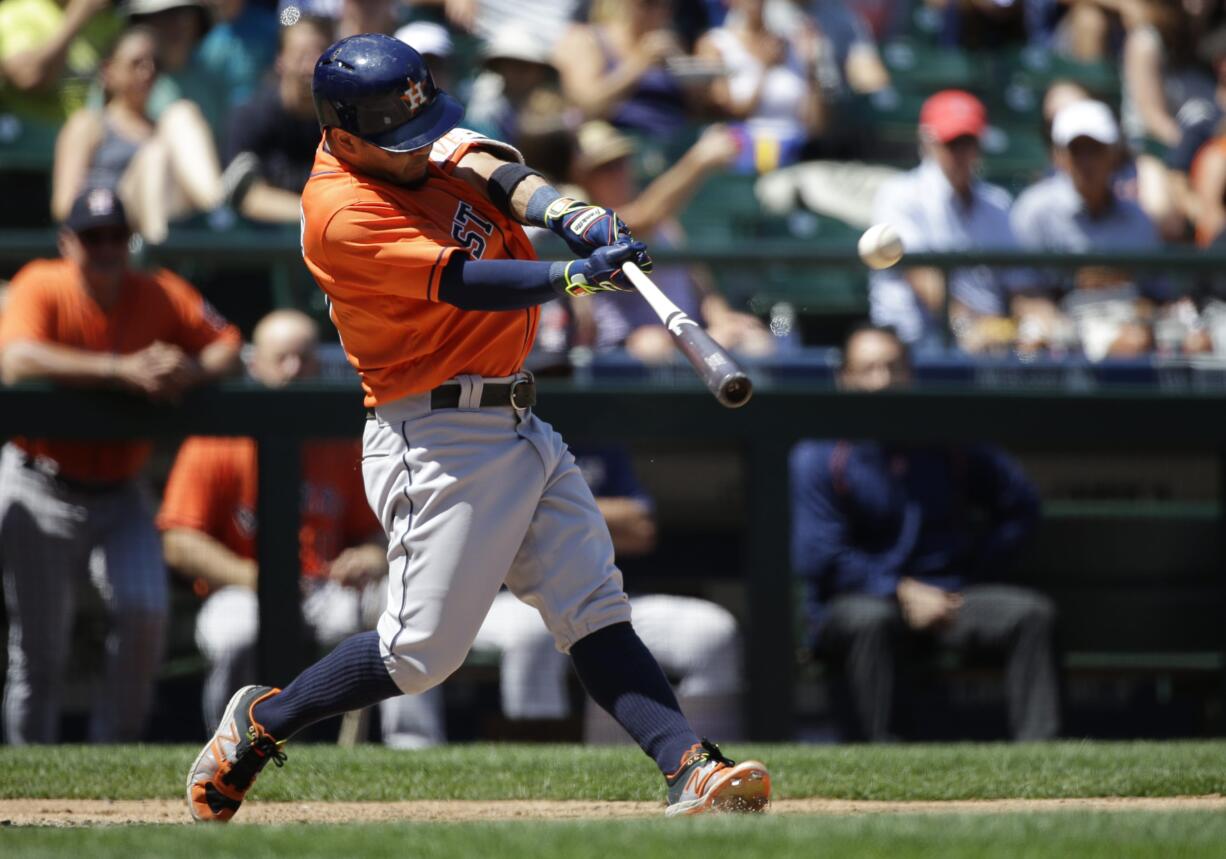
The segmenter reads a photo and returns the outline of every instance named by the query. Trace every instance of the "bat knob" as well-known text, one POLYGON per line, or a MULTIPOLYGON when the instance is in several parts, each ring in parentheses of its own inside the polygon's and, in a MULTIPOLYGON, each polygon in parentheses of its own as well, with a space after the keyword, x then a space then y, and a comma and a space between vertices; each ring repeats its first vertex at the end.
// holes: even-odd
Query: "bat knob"
POLYGON ((717 395, 718 401, 727 408, 739 408, 749 401, 753 392, 753 386, 751 381, 745 373, 741 372, 728 376, 721 382, 717 395))

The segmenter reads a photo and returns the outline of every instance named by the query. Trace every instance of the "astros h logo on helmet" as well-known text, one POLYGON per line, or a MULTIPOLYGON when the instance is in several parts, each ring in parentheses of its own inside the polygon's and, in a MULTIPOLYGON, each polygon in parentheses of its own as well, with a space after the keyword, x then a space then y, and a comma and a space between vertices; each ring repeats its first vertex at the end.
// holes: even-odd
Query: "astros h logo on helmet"
POLYGON ((400 98, 409 106, 410 116, 414 116, 429 103, 429 95, 426 89, 425 81, 415 81, 408 78, 406 90, 400 98))

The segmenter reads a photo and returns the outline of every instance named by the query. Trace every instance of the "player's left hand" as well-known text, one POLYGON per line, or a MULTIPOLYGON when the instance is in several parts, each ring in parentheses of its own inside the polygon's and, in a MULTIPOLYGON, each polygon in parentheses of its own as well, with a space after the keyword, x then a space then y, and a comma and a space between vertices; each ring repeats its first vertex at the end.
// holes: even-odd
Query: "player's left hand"
POLYGON ((570 261, 565 267, 563 277, 565 291, 572 296, 582 296, 604 291, 635 291, 621 267, 625 262, 636 262, 646 256, 646 244, 636 241, 623 241, 596 248, 587 259, 570 261))
MULTIPOLYGON (((564 197, 557 200, 546 209, 545 223, 548 228, 561 237, 575 254, 587 258, 598 248, 621 242, 628 242, 634 240, 631 231, 615 212, 609 209, 564 197)), ((651 271, 651 260, 644 252, 642 260, 635 261, 644 271, 651 271)))

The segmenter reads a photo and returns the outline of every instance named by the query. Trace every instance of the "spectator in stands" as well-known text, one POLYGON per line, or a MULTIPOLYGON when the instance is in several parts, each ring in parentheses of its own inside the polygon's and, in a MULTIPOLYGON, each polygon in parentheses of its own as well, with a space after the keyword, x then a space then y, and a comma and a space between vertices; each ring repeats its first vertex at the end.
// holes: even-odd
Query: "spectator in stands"
MULTIPOLYGON (((964 91, 946 90, 931 96, 921 107, 919 133, 922 164, 908 173, 888 180, 879 188, 873 204, 873 222, 893 224, 909 252, 937 252, 1016 249, 1016 242, 1009 224, 1010 196, 1002 189, 976 178, 981 159, 980 138, 987 126, 986 110, 978 99, 964 91)), ((904 341, 924 350, 941 345, 946 303, 949 308, 949 324, 962 347, 973 352, 1011 341, 1013 333, 1007 319, 1012 273, 994 271, 981 267, 954 269, 945 278, 937 269, 896 269, 874 273, 870 280, 871 319, 877 324, 894 326, 904 341)))
POLYGON ((590 24, 575 24, 559 39, 554 52, 554 63, 560 75, 563 92, 569 101, 579 107, 588 119, 605 119, 619 128, 662 138, 672 137, 683 129, 688 115, 705 107, 705 91, 711 79, 700 69, 689 69, 685 76, 691 87, 682 82, 680 68, 693 62, 672 26, 673 0, 596 0, 592 8, 590 24))
POLYGON ((821 87, 829 93, 840 95, 847 93, 868 94, 887 88, 890 84, 890 77, 878 50, 874 27, 865 16, 866 12, 883 27, 889 27, 888 19, 894 12, 893 3, 876 0, 853 2, 846 0, 765 0, 765 17, 768 28, 777 33, 795 33, 809 30, 816 25, 817 51, 815 74, 821 87))
POLYGON ((205 65, 198 49, 210 28, 211 19, 204 0, 127 0, 126 7, 131 23, 147 26, 154 32, 159 76, 149 97, 147 112, 156 121, 170 105, 185 99, 198 106, 214 136, 214 147, 218 148, 225 130, 230 102, 224 80, 218 77, 218 70, 205 65))
POLYGON ((1226 26, 1209 33, 1200 43, 1198 51, 1213 71, 1216 83, 1215 99, 1211 102, 1202 100, 1184 107, 1177 116, 1182 133, 1179 145, 1168 153, 1166 163, 1172 174, 1184 176, 1192 202, 1187 209, 1195 229, 1196 243, 1204 248, 1214 242, 1226 226, 1226 206, 1223 202, 1223 195, 1226 191, 1226 139, 1223 135, 1226 112, 1226 26))
POLYGON ((337 40, 360 33, 381 33, 391 36, 397 28, 396 6, 395 0, 281 0, 278 4, 278 20, 282 26, 289 26, 304 17, 322 18, 333 23, 337 40))
POLYGON ((1139 0, 1127 6, 1124 18, 1126 33, 1122 57, 1121 79, 1123 88, 1122 125, 1130 143, 1137 152, 1150 151, 1154 143, 1167 148, 1177 145, 1181 133, 1176 117, 1182 105, 1192 98, 1213 98, 1213 83, 1209 74, 1195 63, 1195 35, 1192 18, 1176 3, 1165 0, 1139 0))
MULTIPOLYGON (((1079 82, 1068 79, 1058 79, 1051 82, 1045 91, 1042 103, 1042 137, 1047 145, 1049 160, 1048 176, 1058 171, 1054 165, 1058 159, 1057 152, 1059 148, 1052 142, 1052 127, 1056 114, 1071 103, 1094 99, 1087 88, 1079 82)), ((1140 204, 1140 199, 1136 161, 1124 144, 1116 147, 1117 162, 1112 181, 1113 192, 1117 198, 1140 204)), ((1160 213, 1147 213, 1153 221, 1155 214, 1161 217, 1160 213)), ((1175 225, 1176 232, 1181 227, 1175 225)))
MULTIPOLYGON (((437 87, 449 93, 455 92, 455 74, 456 70, 452 68, 453 42, 450 34, 444 26, 430 21, 413 21, 396 30, 395 37, 414 48, 425 60, 437 87)), ((466 128, 470 126, 466 119, 466 128)))
MULTIPOLYGON (((1039 499, 1017 464, 990 446, 910 446, 875 442, 806 440, 797 444, 790 456, 793 570, 804 579, 810 645, 820 657, 830 659, 851 706, 844 714, 848 736, 874 741, 892 739, 906 725, 907 707, 898 695, 909 657, 926 641, 957 650, 1003 651, 1010 734, 1017 740, 1049 740, 1059 733, 1060 709, 1053 636, 1055 613, 1051 600, 1027 588, 999 583, 1036 524, 1039 499)), ((847 391, 871 392, 907 386, 912 375, 907 347, 889 328, 865 327, 852 332, 845 345, 839 384, 847 391)))
MULTIPOLYGON (((551 64, 548 48, 537 35, 521 25, 510 24, 481 47, 483 69, 473 82, 465 116, 465 126, 500 140, 519 145, 521 118, 528 113, 540 113, 540 106, 532 104, 534 97, 549 98, 541 93, 548 93, 556 99, 557 73, 551 64)), ((553 112, 558 112, 561 106, 555 103, 553 112)))
POLYGON ((942 14, 943 20, 940 36, 943 44, 974 50, 996 49, 1005 45, 1025 42, 1027 34, 1023 0, 925 0, 926 5, 942 14))
MULTIPOLYGON (((1091 100, 1070 103, 1056 115, 1052 131, 1057 172, 1029 188, 1020 196, 1012 212, 1013 228, 1022 246, 1031 250, 1067 253, 1119 250, 1141 251, 1162 246, 1153 224, 1136 203, 1117 197, 1112 187, 1121 133, 1108 106, 1091 100)), ((1013 305, 1025 341, 1041 344, 1060 344, 1072 318, 1085 353, 1094 360, 1109 356, 1127 357, 1143 353, 1152 348, 1148 303, 1168 300, 1161 283, 1150 279, 1138 284, 1130 272, 1096 267, 1080 269, 1075 276, 1037 283, 1037 288, 1017 296, 1013 305)))
MULTIPOLYGON (((574 177, 592 202, 615 209, 634 233, 657 249, 681 244, 684 236, 675 217, 702 183, 737 156, 738 146, 723 126, 711 126, 677 162, 640 192, 635 181, 631 159, 635 144, 607 123, 593 120, 580 128, 574 177)), ((694 318, 702 320, 713 338, 726 348, 757 356, 770 354, 776 345, 768 329, 754 316, 733 309, 708 281, 709 274, 697 268, 659 265, 651 277, 674 302, 694 318)), ((605 293, 591 303, 596 349, 623 346, 631 355, 649 364, 675 360, 676 350, 669 332, 638 295, 605 293)))
POLYGON ((1192 192, 1196 199, 1196 242, 1198 246, 1207 247, 1216 243, 1226 229, 1226 136, 1219 135, 1213 138, 1200 148, 1192 164, 1190 180, 1192 192))
POLYGON ((90 84, 101 61, 122 25, 109 0, 0 0, 0 109, 14 114, 27 122, 37 122, 53 128, 64 122, 70 114, 85 104, 90 84))
MULTIPOLYGON (((678 698, 687 716, 702 735, 741 737, 740 700, 744 685, 741 643, 736 620, 730 612, 713 602, 691 597, 655 594, 634 594, 631 587, 632 620, 636 630, 669 677, 676 681, 678 698)), ((496 598, 474 642, 474 649, 498 652, 500 659, 500 696, 503 715, 514 721, 567 719, 571 711, 568 684, 570 661, 559 650, 537 611, 504 589, 496 598)), ((577 446, 572 451, 607 523, 618 560, 642 556, 654 551, 657 535, 653 501, 640 484, 627 450, 614 446, 577 446)), ((445 741, 440 697, 427 695, 408 698, 402 709, 399 736, 420 735, 419 746, 445 741)), ((610 717, 593 714, 589 706, 587 740, 608 742, 629 739, 610 717)))
POLYGON ((158 243, 165 239, 170 221, 194 211, 210 211, 221 203, 221 177, 211 132, 194 102, 181 99, 165 108, 156 122, 148 114, 148 104, 156 73, 156 44, 153 30, 135 25, 124 32, 101 67, 101 82, 106 102, 100 107, 83 107, 74 113, 62 129, 56 143, 52 188, 52 215, 63 220, 74 200, 86 189, 103 188, 116 192, 130 211, 139 233, 149 242, 158 243))
POLYGON ((443 5, 448 20, 452 25, 475 35, 485 42, 492 42, 507 26, 522 26, 535 33, 546 50, 551 50, 573 19, 591 3, 586 0, 409 0, 410 5, 443 5))
POLYGON ((729 15, 722 26, 711 29, 698 40, 695 54, 725 68, 725 74, 715 77, 711 84, 710 101, 727 118, 744 123, 750 141, 767 138, 783 152, 779 160, 785 163, 795 160, 806 141, 820 134, 826 125, 828 110, 823 91, 818 82, 819 34, 811 20, 802 15, 797 18, 797 26, 789 31, 773 31, 768 27, 765 15, 766 0, 729 0, 729 15))
MULTIPOLYGON (((197 49, 197 61, 224 90, 227 113, 250 99, 263 82, 277 55, 278 43, 278 21, 271 9, 257 0, 208 0, 213 16, 213 25, 197 49)), ((224 135, 226 128, 218 128, 219 135, 224 135)))
MULTIPOLYGON (((18 438, 5 445, 0 463, 0 557, 9 624, 8 670, 4 700, 5 738, 11 744, 54 742, 58 739, 62 683, 71 637, 74 588, 89 580, 91 552, 99 551, 106 577, 100 588, 108 604, 112 627, 106 655, 106 675, 94 697, 90 731, 91 741, 134 741, 140 738, 161 656, 167 608, 166 572, 153 522, 138 476, 153 446, 144 441, 89 442, 18 438)), ((237 367, 240 336, 186 282, 164 269, 149 276, 129 268, 127 248, 130 234, 122 205, 110 190, 94 188, 75 201, 58 239, 63 259, 32 261, 16 275, 0 328, 0 372, 6 384, 38 379, 78 387, 127 391, 158 402, 172 402, 190 388, 229 373, 237 367)))
POLYGON ((362 33, 382 33, 391 36, 397 28, 396 7, 392 0, 342 0, 340 16, 337 22, 336 31, 338 39, 362 33))
MULTIPOLYGON (((210 733, 215 728, 234 689, 254 681, 254 652, 258 631, 256 542, 257 448, 253 439, 196 437, 183 442, 170 475, 158 521, 167 565, 196 582, 199 591, 208 595, 197 618, 196 642, 210 664, 203 697, 205 726, 210 733)), ((362 629, 373 627, 384 600, 381 583, 388 569, 382 531, 366 500, 360 471, 361 451, 357 440, 319 440, 304 445, 300 551, 303 615, 317 642, 325 648, 362 629)), ((256 382, 273 389, 313 375, 318 371, 316 323, 299 311, 277 310, 265 317, 254 332, 250 371, 256 382)), ((395 707, 398 699, 392 699, 384 706, 395 707)))
POLYGON ((263 87, 252 100, 237 111, 228 136, 226 169, 224 179, 229 205, 245 217, 260 222, 298 224, 301 215, 300 196, 309 175, 320 140, 320 134, 312 94, 312 80, 315 62, 332 41, 331 23, 321 18, 303 18, 280 31, 281 46, 276 61, 277 76, 263 87))
POLYGON ((1177 147, 1184 132, 1177 118, 1187 103, 1213 103, 1214 83, 1207 70, 1195 63, 1195 32, 1193 19, 1178 3, 1167 0, 1139 0, 1124 7, 1123 18, 1126 28, 1121 71, 1122 90, 1121 125, 1130 148, 1136 155, 1140 203, 1164 236, 1171 241, 1182 237, 1183 223, 1178 197, 1162 160, 1167 151, 1177 147))

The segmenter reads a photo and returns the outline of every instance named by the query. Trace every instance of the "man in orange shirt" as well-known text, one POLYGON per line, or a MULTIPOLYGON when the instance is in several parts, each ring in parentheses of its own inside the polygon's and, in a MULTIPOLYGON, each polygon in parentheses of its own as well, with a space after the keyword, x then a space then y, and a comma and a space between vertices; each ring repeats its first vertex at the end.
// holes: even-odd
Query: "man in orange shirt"
POLYGON ((363 380, 369 412, 364 438, 363 474, 367 497, 388 534, 388 601, 376 631, 353 635, 283 689, 250 685, 234 693, 217 732, 195 761, 187 776, 187 806, 196 820, 229 820, 267 761, 284 761, 283 742, 314 721, 406 693, 427 692, 460 666, 502 584, 540 613, 559 650, 569 654, 584 686, 654 760, 666 778, 669 816, 716 810, 762 810, 769 800, 769 775, 758 761, 737 765, 694 734, 659 666, 634 631, 607 525, 562 438, 532 412, 536 387, 521 367, 534 339, 539 305, 563 293, 578 296, 627 287, 621 265, 632 260, 649 267, 645 245, 635 242, 614 212, 561 196, 510 147, 457 127, 462 107, 437 88, 420 54, 400 41, 369 33, 340 40, 316 63, 313 90, 324 138, 303 195, 303 249, 307 265, 326 294, 348 358, 363 380), (562 264, 537 261, 522 226, 537 225, 556 231, 580 258, 562 264))
MULTIPOLYGON (((209 594, 197 619, 196 642, 211 664, 202 697, 206 729, 213 732, 234 689, 255 679, 254 651, 258 630, 256 543, 257 448, 252 438, 196 436, 183 442, 170 474, 158 519, 166 560, 172 568, 196 581, 198 589, 209 594)), ((367 588, 387 575, 386 547, 380 526, 366 502, 360 469, 361 447, 357 441, 328 439, 306 444, 303 452, 302 521, 300 536, 303 614, 317 643, 331 647, 352 633, 372 627, 383 595, 378 587, 367 588)), ((264 317, 254 330, 250 374, 264 386, 276 387, 317 374, 318 329, 313 319, 296 310, 277 310, 264 317)))
MULTIPOLYGON (((74 586, 89 575, 90 555, 98 549, 106 574, 101 589, 108 601, 114 627, 108 648, 106 678, 94 700, 89 732, 92 741, 136 740, 140 737, 161 652, 167 604, 166 575, 149 507, 136 479, 152 448, 147 441, 87 442, 18 438, 5 445, 0 463, 0 556, 10 629, 8 670, 4 700, 5 736, 8 743, 54 742, 58 737, 60 690, 70 639, 74 586)), ((128 268, 129 226, 122 206, 109 189, 87 190, 75 202, 58 239, 62 260, 34 260, 15 275, 0 329, 0 369, 5 383, 35 380, 127 391, 159 401, 173 401, 192 386, 218 378, 238 367, 239 335, 184 281, 165 269, 148 276, 128 268)))

